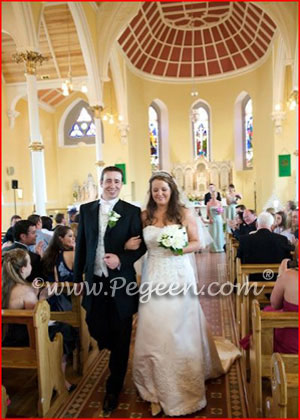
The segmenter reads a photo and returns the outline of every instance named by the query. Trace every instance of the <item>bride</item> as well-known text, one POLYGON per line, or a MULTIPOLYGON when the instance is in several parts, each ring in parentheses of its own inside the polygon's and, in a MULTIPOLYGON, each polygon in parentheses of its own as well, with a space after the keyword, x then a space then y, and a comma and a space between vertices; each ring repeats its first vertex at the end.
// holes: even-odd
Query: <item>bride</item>
MULTIPOLYGON (((150 299, 140 299, 136 337, 133 361, 133 380, 142 398, 151 403, 152 415, 156 415, 162 410, 168 416, 179 416, 195 412, 206 406, 205 380, 222 375, 240 354, 237 348, 225 339, 219 340, 225 359, 221 360, 218 350, 209 330, 197 295, 192 293, 172 295, 152 293, 150 299)), ((163 283, 166 287, 172 284, 195 286, 196 280, 190 256, 200 248, 197 230, 197 224, 192 210, 185 208, 180 201, 178 188, 172 176, 162 171, 154 174, 150 180, 150 194, 146 209, 142 214, 143 234, 148 251, 147 260, 142 273, 141 291, 145 284, 151 285, 151 291, 163 283), (168 248, 159 247, 158 239, 165 227, 170 225, 186 228, 188 241, 187 246, 183 248, 183 255, 176 255, 168 248)), ((140 241, 138 236, 127 241, 126 249, 137 249, 140 241)))

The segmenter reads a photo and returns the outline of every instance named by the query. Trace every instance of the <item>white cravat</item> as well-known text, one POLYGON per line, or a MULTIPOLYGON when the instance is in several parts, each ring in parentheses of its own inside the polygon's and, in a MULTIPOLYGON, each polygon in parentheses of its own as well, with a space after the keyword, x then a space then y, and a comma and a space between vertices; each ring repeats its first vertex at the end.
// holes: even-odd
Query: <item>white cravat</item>
POLYGON ((105 200, 101 197, 99 204, 100 204, 98 224, 99 228, 98 241, 96 252, 94 270, 94 274, 100 277, 103 275, 108 278, 108 271, 106 263, 104 261, 105 250, 104 241, 104 237, 108 222, 110 212, 118 201, 118 198, 111 200, 105 200))

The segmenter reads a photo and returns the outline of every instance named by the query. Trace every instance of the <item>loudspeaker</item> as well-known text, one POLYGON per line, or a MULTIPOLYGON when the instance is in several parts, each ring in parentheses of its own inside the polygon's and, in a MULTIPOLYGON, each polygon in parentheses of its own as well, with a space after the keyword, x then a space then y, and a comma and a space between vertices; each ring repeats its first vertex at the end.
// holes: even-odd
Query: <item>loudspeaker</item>
POLYGON ((12 180, 12 181, 11 185, 12 189, 18 189, 18 180, 12 180))

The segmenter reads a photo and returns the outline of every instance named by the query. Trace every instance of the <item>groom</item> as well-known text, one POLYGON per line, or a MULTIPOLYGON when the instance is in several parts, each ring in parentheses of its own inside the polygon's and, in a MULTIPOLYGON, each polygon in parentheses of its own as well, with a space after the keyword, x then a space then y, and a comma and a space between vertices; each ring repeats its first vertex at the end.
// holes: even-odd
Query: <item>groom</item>
POLYGON ((137 289, 135 271, 133 265, 147 250, 142 240, 139 250, 133 251, 125 251, 124 246, 127 240, 133 236, 142 236, 142 228, 139 208, 119 199, 119 195, 123 184, 123 173, 119 168, 111 166, 103 169, 100 182, 103 191, 100 199, 80 206, 80 220, 78 230, 74 267, 74 282, 81 282, 85 273, 85 280, 90 290, 94 287, 93 292, 84 296, 82 304, 87 313, 86 319, 91 336, 97 340, 100 349, 106 348, 111 351, 109 363, 110 374, 106 386, 106 393, 103 404, 103 410, 106 415, 116 408, 118 404, 118 397, 123 385, 127 367, 132 326, 132 315, 137 311, 138 303, 138 293, 133 293, 133 286, 137 289), (130 293, 127 293, 126 286, 130 283, 130 293))

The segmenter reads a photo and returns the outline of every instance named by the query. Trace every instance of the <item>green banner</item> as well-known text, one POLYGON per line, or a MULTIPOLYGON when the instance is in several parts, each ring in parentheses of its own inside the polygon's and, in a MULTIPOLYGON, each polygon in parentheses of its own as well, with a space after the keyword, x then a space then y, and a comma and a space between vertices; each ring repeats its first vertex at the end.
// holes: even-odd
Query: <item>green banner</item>
POLYGON ((285 154, 287 155, 280 155, 278 156, 279 160, 279 177, 286 177, 291 176, 291 155, 289 154, 285 154))
POLYGON ((123 174, 123 184, 126 184, 126 164, 124 163, 118 163, 120 164, 115 164, 115 166, 122 170, 123 174))

